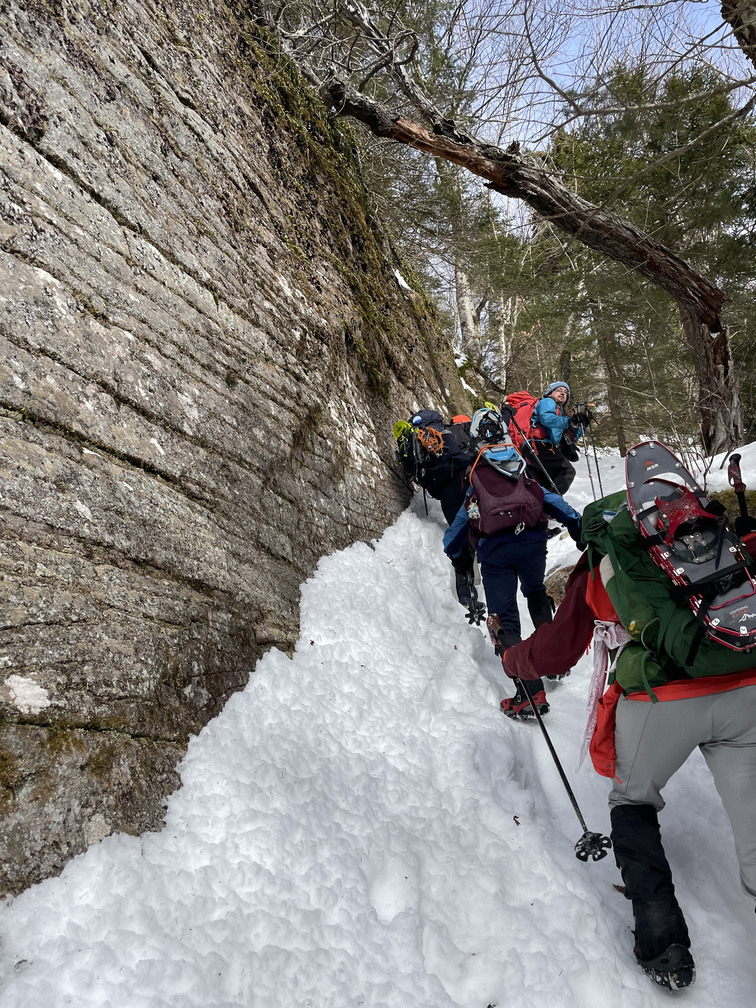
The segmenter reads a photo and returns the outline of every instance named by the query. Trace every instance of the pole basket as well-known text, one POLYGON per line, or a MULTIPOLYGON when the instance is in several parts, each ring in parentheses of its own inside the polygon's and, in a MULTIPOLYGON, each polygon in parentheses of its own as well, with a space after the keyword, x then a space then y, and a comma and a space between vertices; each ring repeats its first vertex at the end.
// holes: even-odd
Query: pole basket
POLYGON ((575 854, 578 859, 585 862, 589 860, 598 861, 605 857, 612 846, 612 842, 610 838, 599 833, 586 831, 575 845, 575 854))

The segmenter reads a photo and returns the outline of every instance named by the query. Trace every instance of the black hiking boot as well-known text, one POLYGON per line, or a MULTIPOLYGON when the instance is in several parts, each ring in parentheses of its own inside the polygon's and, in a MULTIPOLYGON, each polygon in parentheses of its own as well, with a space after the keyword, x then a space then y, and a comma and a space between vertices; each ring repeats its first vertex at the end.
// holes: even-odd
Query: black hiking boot
POLYGON ((653 959, 643 960, 636 954, 636 958, 643 969, 657 984, 672 991, 691 986, 695 979, 695 963, 688 948, 678 944, 672 944, 660 955, 653 959))
POLYGON ((662 846, 656 810, 650 804, 632 805, 619 805, 611 809, 612 839, 616 862, 625 883, 625 896, 632 901, 634 919, 635 953, 638 962, 656 983, 670 990, 676 990, 692 984, 695 977, 695 966, 689 950, 690 940, 683 913, 675 897, 670 868, 662 846))

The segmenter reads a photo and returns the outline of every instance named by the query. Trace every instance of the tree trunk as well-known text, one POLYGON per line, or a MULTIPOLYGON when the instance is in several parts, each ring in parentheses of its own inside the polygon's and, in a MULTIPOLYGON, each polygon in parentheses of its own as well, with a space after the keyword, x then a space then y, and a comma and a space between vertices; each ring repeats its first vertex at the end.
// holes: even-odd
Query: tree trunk
POLYGON ((461 334, 461 351, 471 363, 476 365, 480 364, 481 351, 480 326, 476 318, 470 290, 469 278, 465 270, 457 264, 455 268, 455 298, 457 315, 461 334))
POLYGON ((500 382, 505 389, 509 388, 510 379, 512 344, 512 334, 516 329, 518 309, 518 304, 516 298, 510 297, 505 300, 497 299, 495 313, 496 343, 500 366, 499 377, 500 382))
POLYGON ((565 345, 560 354, 558 379, 564 381, 569 385, 571 384, 571 374, 572 370, 571 363, 571 352, 569 348, 569 337, 572 325, 572 318, 570 318, 565 332, 564 343, 565 345))
POLYGON ((732 376, 733 364, 729 342, 726 337, 726 332, 712 333, 703 327, 695 314, 681 308, 683 326, 689 346, 693 348, 699 387, 698 407, 701 417, 701 431, 702 441, 707 454, 712 455, 729 450, 742 442, 744 432, 741 403, 737 383, 732 376))
MULTIPOLYGON (((627 266, 672 296, 679 305, 684 328, 695 356, 699 384, 702 433, 707 450, 728 448, 739 444, 743 427, 741 404, 731 364, 727 333, 719 318, 725 295, 716 285, 690 267, 684 260, 640 229, 603 208, 584 200, 533 160, 520 155, 517 143, 504 150, 459 134, 452 123, 436 126, 436 134, 375 102, 340 79, 332 79, 320 88, 324 98, 339 115, 349 115, 364 123, 376 136, 392 139, 458 165, 486 180, 491 190, 522 200, 543 219, 600 253, 627 266)), ((753 4, 731 3, 732 8, 754 10, 753 4)), ((748 33, 754 34, 754 24, 747 24, 748 33)))
POLYGON ((721 8, 722 17, 730 26, 738 44, 748 59, 756 66, 756 4, 751 0, 723 0, 721 8))
POLYGON ((618 379, 617 370, 612 356, 610 342, 606 332, 601 326, 597 326, 597 336, 600 353, 607 378, 607 395, 609 411, 615 431, 616 440, 620 455, 624 458, 627 452, 627 438, 625 430, 624 415, 626 404, 621 382, 618 379))

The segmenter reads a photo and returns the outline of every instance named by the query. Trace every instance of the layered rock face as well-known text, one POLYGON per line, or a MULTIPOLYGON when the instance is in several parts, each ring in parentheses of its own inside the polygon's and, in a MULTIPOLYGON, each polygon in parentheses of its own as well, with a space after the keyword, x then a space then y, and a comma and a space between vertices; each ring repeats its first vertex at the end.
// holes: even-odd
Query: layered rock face
POLYGON ((393 465, 392 422, 422 404, 455 411, 467 406, 431 309, 405 280, 357 179, 349 128, 332 122, 233 0, 200 5, 144 0, 123 5, 77 0, 1 0, 0 5, 0 511, 2 606, 0 621, 0 892, 15 892, 61 869, 69 858, 113 831, 140 832, 160 825, 163 799, 178 783, 176 767, 188 740, 243 686, 266 647, 290 648, 297 636, 298 588, 322 554, 379 534, 408 501, 393 465))

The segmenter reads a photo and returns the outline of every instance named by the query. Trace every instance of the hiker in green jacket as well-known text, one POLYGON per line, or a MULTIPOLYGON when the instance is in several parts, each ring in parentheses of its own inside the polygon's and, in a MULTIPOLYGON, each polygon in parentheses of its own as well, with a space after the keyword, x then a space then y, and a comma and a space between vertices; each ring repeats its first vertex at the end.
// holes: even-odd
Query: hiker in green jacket
MULTIPOLYGON (((696 976, 686 921, 677 900, 670 867, 661 840, 658 817, 665 804, 662 793, 667 782, 697 747, 703 754, 730 819, 744 892, 756 900, 756 651, 735 650, 701 631, 706 615, 698 620, 684 594, 674 601, 671 575, 659 567, 638 533, 638 518, 627 510, 624 490, 586 507, 580 535, 589 547, 568 578, 566 593, 552 623, 541 626, 527 640, 508 648, 503 657, 504 672, 515 679, 531 681, 574 664, 594 640, 594 662, 603 644, 612 652, 611 684, 589 719, 592 758, 598 772, 613 779, 609 800, 615 858, 634 909, 636 958, 658 984, 674 990, 690 985, 696 976)), ((744 645, 756 643, 756 600, 748 556, 737 544, 735 553, 725 547, 718 562, 730 566, 722 582, 710 581, 740 599, 735 604, 744 645)), ((676 532, 696 549, 706 548, 706 536, 721 535, 722 517, 686 501, 687 511, 676 532)), ((606 665, 598 665, 593 694, 598 700, 606 677, 606 665)), ((724 614, 710 629, 720 635, 724 614)), ((717 605, 721 598, 710 598, 709 605, 717 605)))

